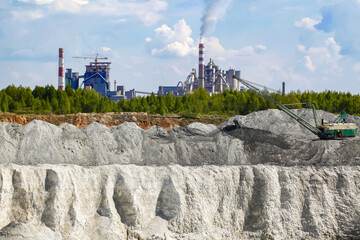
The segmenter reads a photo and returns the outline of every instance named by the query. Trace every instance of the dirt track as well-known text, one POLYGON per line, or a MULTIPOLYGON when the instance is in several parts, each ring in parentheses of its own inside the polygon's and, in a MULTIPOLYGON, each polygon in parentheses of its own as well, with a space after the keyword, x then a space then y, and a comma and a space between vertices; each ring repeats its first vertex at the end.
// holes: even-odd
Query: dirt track
POLYGON ((82 128, 87 126, 94 122, 100 123, 109 127, 119 125, 125 122, 134 122, 143 129, 146 130, 155 125, 159 126, 166 130, 170 130, 176 125, 180 126, 182 127, 194 122, 200 122, 208 124, 213 124, 217 125, 223 122, 225 118, 216 117, 206 118, 201 117, 199 118, 194 118, 180 117, 176 115, 163 116, 159 115, 150 115, 146 113, 85 113, 61 115, 47 114, 42 115, 30 114, 21 114, 21 115, 10 113, 0 113, 0 122, 10 122, 24 125, 36 119, 48 122, 59 126, 62 123, 67 123, 72 124, 79 128, 82 128))

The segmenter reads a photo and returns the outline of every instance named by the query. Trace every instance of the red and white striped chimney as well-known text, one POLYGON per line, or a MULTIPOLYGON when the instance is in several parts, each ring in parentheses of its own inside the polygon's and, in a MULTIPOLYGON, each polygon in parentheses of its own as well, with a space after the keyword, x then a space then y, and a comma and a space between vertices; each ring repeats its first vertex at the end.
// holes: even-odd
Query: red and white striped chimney
POLYGON ((65 86, 64 77, 64 50, 63 48, 59 48, 59 63, 58 80, 58 89, 63 90, 64 90, 64 84, 65 86))
POLYGON ((200 39, 199 48, 199 69, 198 78, 201 83, 201 85, 204 89, 205 86, 204 85, 204 45, 202 41, 202 39, 200 39))

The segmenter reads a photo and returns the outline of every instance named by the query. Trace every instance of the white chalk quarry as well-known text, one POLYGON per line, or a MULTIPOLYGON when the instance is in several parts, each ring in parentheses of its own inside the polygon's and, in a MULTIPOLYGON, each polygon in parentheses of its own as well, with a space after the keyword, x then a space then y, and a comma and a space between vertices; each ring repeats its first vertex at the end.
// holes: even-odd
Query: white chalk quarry
MULTIPOLYGON (((342 141, 336 140, 327 141, 319 140, 278 110, 269 110, 235 117, 240 124, 240 128, 233 127, 233 118, 218 127, 197 123, 167 131, 155 126, 146 131, 132 123, 125 123, 115 127, 108 127, 95 123, 81 130, 67 123, 57 126, 42 121, 34 121, 24 126, 11 123, 0 123, 0 239, 204 239, 355 239, 360 236, 360 141, 358 137, 342 141)), ((336 116, 321 111, 318 113, 328 119, 336 116)), ((349 117, 360 126, 359 117, 349 117)))

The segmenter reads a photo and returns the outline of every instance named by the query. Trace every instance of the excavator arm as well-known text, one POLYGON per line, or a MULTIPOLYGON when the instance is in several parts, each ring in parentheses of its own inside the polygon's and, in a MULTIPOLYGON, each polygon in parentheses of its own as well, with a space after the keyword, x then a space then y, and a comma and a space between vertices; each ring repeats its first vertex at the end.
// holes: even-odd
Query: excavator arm
POLYGON ((269 101, 276 105, 277 108, 283 111, 292 118, 298 122, 307 129, 322 139, 326 138, 330 138, 328 136, 319 129, 315 127, 308 122, 304 119, 294 113, 286 107, 270 97, 259 89, 248 82, 235 76, 232 77, 237 80, 251 90, 252 90, 260 95, 269 101))

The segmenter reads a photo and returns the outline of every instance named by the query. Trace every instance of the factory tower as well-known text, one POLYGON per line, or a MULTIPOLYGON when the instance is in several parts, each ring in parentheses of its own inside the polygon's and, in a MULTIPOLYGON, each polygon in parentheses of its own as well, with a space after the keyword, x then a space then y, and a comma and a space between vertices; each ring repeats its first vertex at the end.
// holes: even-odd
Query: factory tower
POLYGON ((199 70, 198 77, 199 83, 203 88, 205 87, 204 78, 204 71, 205 67, 204 62, 204 45, 202 41, 202 39, 200 39, 199 48, 199 70))
POLYGON ((64 50, 63 48, 59 48, 59 62, 58 79, 58 89, 63 90, 64 90, 65 81, 64 80, 64 50))

